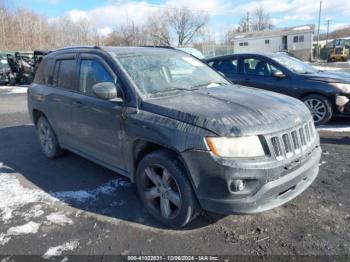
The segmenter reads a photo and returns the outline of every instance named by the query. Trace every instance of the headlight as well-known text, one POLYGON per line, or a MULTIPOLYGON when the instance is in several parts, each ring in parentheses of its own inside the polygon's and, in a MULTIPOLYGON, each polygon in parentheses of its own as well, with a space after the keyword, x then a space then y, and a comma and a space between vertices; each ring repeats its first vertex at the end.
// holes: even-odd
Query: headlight
POLYGON ((222 157, 234 157, 238 158, 251 157, 258 157, 265 156, 265 153, 263 149, 262 145, 258 136, 245 136, 243 137, 206 137, 206 141, 209 148, 215 155, 222 157))
POLYGON ((336 88, 342 92, 342 93, 346 94, 350 94, 350 84, 338 83, 330 83, 330 85, 336 88))

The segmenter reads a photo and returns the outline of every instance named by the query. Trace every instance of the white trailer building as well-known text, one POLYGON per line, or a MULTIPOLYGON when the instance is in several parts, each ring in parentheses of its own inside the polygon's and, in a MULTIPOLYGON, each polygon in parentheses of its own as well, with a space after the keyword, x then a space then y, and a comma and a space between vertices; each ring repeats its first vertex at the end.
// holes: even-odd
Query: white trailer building
POLYGON ((291 53, 297 57, 304 60, 308 60, 312 59, 312 46, 315 26, 312 24, 308 24, 306 25, 277 29, 265 31, 241 33, 235 34, 232 40, 234 47, 234 53, 255 52, 274 52, 283 51, 291 53))

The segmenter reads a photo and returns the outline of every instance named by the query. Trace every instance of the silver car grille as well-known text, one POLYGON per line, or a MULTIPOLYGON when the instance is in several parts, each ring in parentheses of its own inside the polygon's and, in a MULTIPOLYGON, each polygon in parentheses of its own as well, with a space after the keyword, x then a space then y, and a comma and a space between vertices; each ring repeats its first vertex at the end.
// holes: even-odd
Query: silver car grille
POLYGON ((270 151, 275 158, 279 161, 299 155, 304 151, 311 147, 317 136, 317 135, 313 121, 310 121, 293 129, 266 137, 269 145, 270 151))

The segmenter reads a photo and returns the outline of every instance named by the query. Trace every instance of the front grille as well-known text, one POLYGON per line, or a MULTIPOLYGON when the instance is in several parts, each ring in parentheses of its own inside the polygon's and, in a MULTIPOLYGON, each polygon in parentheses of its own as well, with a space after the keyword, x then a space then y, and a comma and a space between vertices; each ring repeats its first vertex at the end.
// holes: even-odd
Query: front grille
POLYGON ((313 143, 316 138, 316 131, 313 123, 314 122, 310 121, 303 125, 288 131, 278 134, 270 136, 266 139, 270 141, 270 149, 274 157, 279 161, 299 154, 309 148, 313 143))

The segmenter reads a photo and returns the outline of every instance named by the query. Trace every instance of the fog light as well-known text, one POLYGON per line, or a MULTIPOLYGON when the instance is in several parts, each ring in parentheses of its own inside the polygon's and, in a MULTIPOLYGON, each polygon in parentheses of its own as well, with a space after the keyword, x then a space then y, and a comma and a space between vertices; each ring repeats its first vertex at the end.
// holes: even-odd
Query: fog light
POLYGON ((233 180, 231 184, 231 187, 232 191, 237 192, 244 190, 245 186, 244 181, 240 179, 236 180, 233 180))

